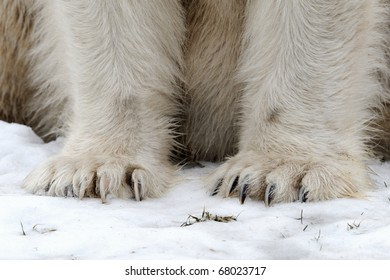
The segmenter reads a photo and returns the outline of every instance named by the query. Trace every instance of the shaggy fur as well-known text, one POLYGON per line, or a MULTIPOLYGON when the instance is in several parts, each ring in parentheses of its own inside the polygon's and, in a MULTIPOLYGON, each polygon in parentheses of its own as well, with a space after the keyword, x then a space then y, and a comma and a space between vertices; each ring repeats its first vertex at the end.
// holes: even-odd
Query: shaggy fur
POLYGON ((232 155, 237 152, 238 130, 237 119, 239 111, 239 92, 240 86, 238 81, 235 77, 238 59, 241 51, 241 42, 244 20, 245 1, 228 1, 220 0, 214 1, 201 0, 191 1, 187 8, 188 34, 187 44, 185 50, 185 61, 186 65, 185 78, 187 89, 185 97, 186 110, 184 132, 188 149, 191 153, 191 160, 205 160, 218 161, 222 160, 228 155, 232 155))
POLYGON ((244 32, 244 48, 239 67, 238 79, 244 83, 241 105, 242 110, 239 153, 221 166, 212 179, 216 182, 224 178, 219 190, 227 195, 235 188, 240 189, 240 197, 244 199, 246 195, 264 198, 266 202, 284 202, 299 199, 308 201, 348 196, 359 197, 370 184, 366 163, 367 153, 365 144, 368 140, 367 126, 373 117, 372 108, 379 106, 385 94, 376 76, 379 68, 386 74, 385 50, 388 20, 387 9, 380 1, 336 1, 318 1, 249 1, 246 12, 246 28, 244 32))
POLYGON ((264 200, 267 205, 278 202, 312 201, 345 197, 360 197, 371 185, 367 161, 372 152, 370 144, 380 133, 371 123, 388 125, 383 119, 374 122, 388 98, 388 28, 390 20, 386 0, 327 1, 311 0, 237 0, 233 1, 213 0, 116 1, 6 0, 0 4, 0 67, 0 112, 0 118, 27 123, 47 141, 60 134, 67 138, 62 153, 35 169, 25 180, 24 188, 35 193, 63 196, 98 196, 104 201, 108 193, 121 197, 143 198, 160 196, 173 183, 175 167, 170 160, 172 150, 185 148, 189 160, 220 160, 231 157, 205 180, 212 193, 226 196, 237 195, 243 203, 247 196, 264 200))
POLYGON ((26 53, 31 49, 32 14, 33 12, 31 2, 17 0, 15 1, 0 1, 0 119, 7 121, 26 122, 27 118, 26 110, 23 105, 27 102, 33 92, 29 85, 28 77, 29 67, 26 57, 26 53))

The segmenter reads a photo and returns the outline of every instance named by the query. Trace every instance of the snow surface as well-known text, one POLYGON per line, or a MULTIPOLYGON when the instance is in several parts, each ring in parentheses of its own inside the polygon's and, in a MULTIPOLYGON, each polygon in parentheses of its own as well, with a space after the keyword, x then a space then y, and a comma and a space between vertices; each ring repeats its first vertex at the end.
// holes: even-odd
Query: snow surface
POLYGON ((36 165, 59 151, 62 145, 61 140, 45 144, 29 127, 0 121, 0 259, 189 259, 390 259, 390 163, 372 162, 372 167, 377 186, 364 200, 344 199, 314 203, 298 203, 280 204, 267 208, 261 202, 248 199, 242 206, 237 199, 210 196, 201 181, 201 176, 212 171, 217 165, 207 163, 205 168, 192 168, 180 171, 183 180, 160 199, 150 199, 140 202, 110 198, 108 204, 103 204, 97 199, 84 199, 37 196, 27 193, 20 187, 23 179, 36 165), (237 220, 226 223, 210 221, 196 223, 190 226, 181 227, 190 214, 198 217, 202 215, 203 209, 214 215, 237 216, 237 220))

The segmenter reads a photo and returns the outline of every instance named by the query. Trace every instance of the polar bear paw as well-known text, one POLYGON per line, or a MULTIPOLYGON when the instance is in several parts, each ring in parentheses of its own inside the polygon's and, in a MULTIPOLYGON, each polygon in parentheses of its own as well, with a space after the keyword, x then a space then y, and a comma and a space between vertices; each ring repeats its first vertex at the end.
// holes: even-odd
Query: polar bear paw
POLYGON ((257 154, 253 152, 240 153, 233 157, 223 164, 213 173, 206 178, 206 183, 211 191, 212 195, 221 195, 225 197, 238 196, 241 203, 244 203, 247 197, 259 200, 263 200, 266 206, 276 203, 290 202, 299 201, 304 202, 326 200, 344 197, 362 197, 363 193, 371 184, 368 174, 367 167, 361 162, 352 160, 338 159, 330 159, 314 161, 290 158, 285 156, 273 157, 257 154))
POLYGON ((23 183, 23 187, 28 191, 36 194, 43 195, 69 197, 77 197, 81 199, 85 197, 100 197, 102 202, 106 202, 107 195, 111 194, 116 197, 121 198, 133 198, 138 201, 148 197, 158 197, 167 189, 170 184, 172 170, 164 164, 154 166, 150 164, 138 163, 127 160, 123 158, 107 157, 90 157, 78 156, 74 157, 64 156, 56 156, 39 166, 26 177, 23 183))

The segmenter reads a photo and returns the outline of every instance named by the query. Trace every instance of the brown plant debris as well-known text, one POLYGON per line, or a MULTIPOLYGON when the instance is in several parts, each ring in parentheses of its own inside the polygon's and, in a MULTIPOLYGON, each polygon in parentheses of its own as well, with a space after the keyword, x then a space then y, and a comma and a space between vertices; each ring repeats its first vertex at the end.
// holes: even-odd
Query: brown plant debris
POLYGON ((201 222, 212 221, 227 223, 232 221, 236 221, 238 216, 226 216, 216 215, 212 214, 204 209, 203 210, 201 217, 198 217, 193 215, 189 215, 187 219, 181 226, 182 227, 193 225, 193 224, 201 222))

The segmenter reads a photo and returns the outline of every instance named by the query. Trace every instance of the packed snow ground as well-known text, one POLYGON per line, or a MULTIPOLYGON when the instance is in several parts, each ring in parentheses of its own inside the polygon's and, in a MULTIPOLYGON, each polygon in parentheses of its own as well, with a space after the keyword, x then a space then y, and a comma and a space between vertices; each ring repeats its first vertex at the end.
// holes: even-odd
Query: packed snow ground
POLYGON ((240 205, 238 199, 226 199, 210 196, 201 181, 201 176, 212 171, 216 165, 208 164, 203 168, 193 168, 181 171, 182 180, 161 199, 150 199, 140 202, 110 198, 108 204, 103 204, 97 199, 82 199, 35 196, 25 192, 20 186, 23 179, 36 165, 59 151, 62 145, 61 140, 45 144, 26 126, 0 122, 0 259, 210 259, 390 259, 390 163, 373 162, 372 167, 377 186, 364 200, 344 199, 315 203, 298 203, 281 204, 266 208, 262 202, 247 199, 244 205, 240 205), (238 216, 236 220, 225 223, 209 220, 181 228, 189 214, 200 218, 204 209, 213 215, 238 216))

